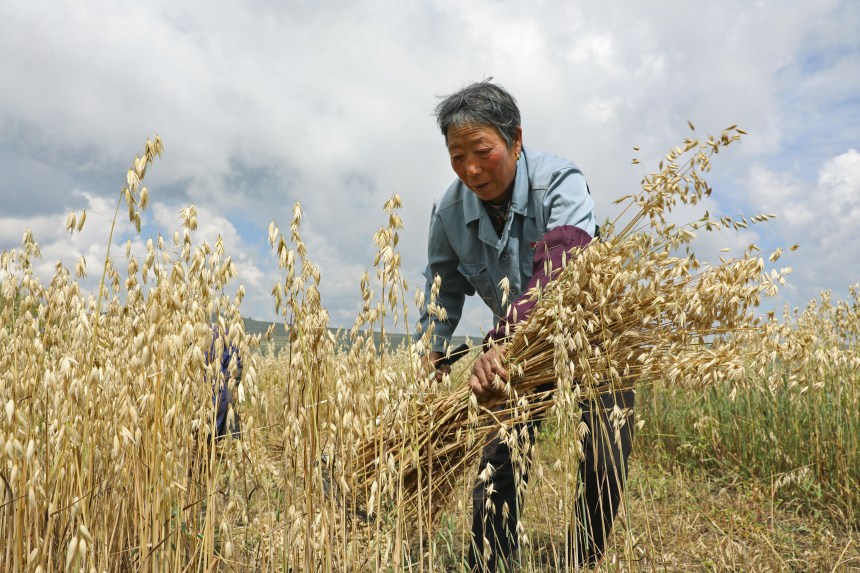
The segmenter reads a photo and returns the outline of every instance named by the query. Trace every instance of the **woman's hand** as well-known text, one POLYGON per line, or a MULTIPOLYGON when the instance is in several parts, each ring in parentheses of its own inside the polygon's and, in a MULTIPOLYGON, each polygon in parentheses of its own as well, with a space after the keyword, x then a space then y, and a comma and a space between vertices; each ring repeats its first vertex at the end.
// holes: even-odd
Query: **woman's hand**
POLYGON ((473 365, 470 387, 479 402, 487 400, 491 398, 505 396, 504 383, 508 383, 508 373, 502 365, 504 351, 497 347, 490 349, 478 358, 473 365), (496 383, 497 376, 502 383, 496 383))
POLYGON ((445 373, 450 375, 451 367, 449 363, 443 361, 445 354, 438 352, 431 352, 424 356, 424 366, 425 374, 429 374, 435 370, 435 378, 437 382, 441 382, 445 373))

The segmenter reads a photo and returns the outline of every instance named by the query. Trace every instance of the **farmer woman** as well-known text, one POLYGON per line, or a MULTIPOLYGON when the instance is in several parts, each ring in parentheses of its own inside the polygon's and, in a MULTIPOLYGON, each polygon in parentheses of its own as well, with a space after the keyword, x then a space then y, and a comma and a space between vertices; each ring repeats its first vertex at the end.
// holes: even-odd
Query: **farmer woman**
MULTIPOLYGON (((434 322, 434 341, 427 365, 447 372, 443 354, 461 317, 465 296, 478 294, 494 313, 496 327, 487 334, 485 352, 474 364, 470 385, 479 402, 500 393, 494 386, 496 376, 508 380, 503 363, 505 333, 527 318, 535 302, 522 294, 549 281, 544 261, 552 261, 551 268, 560 269, 564 253, 574 247, 585 247, 598 234, 592 199, 582 172, 570 161, 524 147, 519 109, 511 94, 489 81, 474 83, 443 99, 435 112, 457 178, 437 200, 433 208, 429 231, 426 300, 430 301, 430 288, 438 275, 442 285, 435 302, 447 311, 446 322, 430 316, 426 310, 420 321, 424 331, 434 322), (503 308, 502 279, 507 279, 510 309, 503 308)), ((576 524, 569 541, 572 559, 581 565, 594 564, 601 558, 620 500, 630 447, 629 423, 623 427, 620 442, 604 438, 612 406, 632 407, 632 395, 609 396, 592 408, 583 403, 583 420, 592 430, 583 445, 586 457, 580 464, 580 478, 585 487, 584 497, 577 501, 576 524)), ((480 470, 491 466, 489 481, 478 480, 473 492, 473 538, 469 555, 471 571, 494 571, 501 561, 508 571, 517 546, 518 497, 510 449, 496 437, 484 449, 480 470)), ((527 435, 533 442, 537 424, 529 424, 527 435)))

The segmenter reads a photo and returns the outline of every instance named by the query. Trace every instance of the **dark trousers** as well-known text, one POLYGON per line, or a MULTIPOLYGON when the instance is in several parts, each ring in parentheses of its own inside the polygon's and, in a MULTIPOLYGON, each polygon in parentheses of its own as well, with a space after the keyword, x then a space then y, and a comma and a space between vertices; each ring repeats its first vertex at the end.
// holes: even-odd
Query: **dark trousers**
MULTIPOLYGON (((571 550, 567 558, 580 566, 593 565, 601 558, 617 512, 627 474, 627 461, 632 447, 633 417, 628 417, 617 438, 611 416, 615 404, 622 409, 633 408, 635 394, 631 391, 602 396, 592 404, 582 403, 582 420, 590 429, 583 443, 585 457, 579 465, 579 478, 583 486, 583 495, 576 500, 573 523, 568 534, 568 544, 571 550)), ((518 547, 518 537, 516 530, 521 502, 515 476, 519 471, 524 484, 528 479, 528 455, 519 468, 514 468, 509 447, 496 435, 484 449, 479 471, 484 472, 489 462, 493 469, 489 482, 478 479, 473 491, 473 538, 469 554, 470 572, 496 572, 499 563, 504 563, 504 571, 510 571, 513 557, 518 547), (484 549, 488 544, 490 556, 484 561, 484 549)), ((516 429, 520 432, 521 448, 530 452, 542 420, 538 419, 516 429)))

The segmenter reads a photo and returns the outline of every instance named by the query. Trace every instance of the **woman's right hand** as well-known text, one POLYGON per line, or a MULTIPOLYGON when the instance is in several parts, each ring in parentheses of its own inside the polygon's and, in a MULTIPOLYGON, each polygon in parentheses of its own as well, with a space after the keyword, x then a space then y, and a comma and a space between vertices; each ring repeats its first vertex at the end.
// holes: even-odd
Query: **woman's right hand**
POLYGON ((493 347, 488 350, 476 360, 473 366, 470 386, 478 401, 482 402, 495 397, 505 396, 504 386, 508 381, 508 373, 502 364, 504 352, 501 348, 493 347), (497 378, 503 383, 501 385, 496 382, 497 378))

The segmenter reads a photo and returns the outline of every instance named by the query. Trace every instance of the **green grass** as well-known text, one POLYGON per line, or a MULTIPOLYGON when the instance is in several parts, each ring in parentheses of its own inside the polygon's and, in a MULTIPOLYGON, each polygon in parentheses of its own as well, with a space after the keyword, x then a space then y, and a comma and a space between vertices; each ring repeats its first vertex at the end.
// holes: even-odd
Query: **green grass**
MULTIPOLYGON (((795 488, 796 500, 787 501, 788 486, 776 497, 770 480, 741 476, 727 466, 703 465, 690 461, 682 446, 674 452, 656 448, 652 433, 644 429, 636 435, 624 505, 616 521, 607 558, 598 571, 602 573, 641 572, 823 572, 860 570, 860 531, 836 522, 826 503, 802 497, 803 491, 795 488)), ((520 553, 521 572, 558 572, 552 558, 564 548, 565 531, 554 508, 558 491, 564 487, 564 471, 553 469, 553 461, 564 454, 566 445, 552 422, 543 426, 538 442, 537 461, 544 469, 544 479, 536 480, 525 499, 524 518, 530 542, 520 553)), ((471 500, 467 487, 441 519, 433 538, 439 571, 460 571, 467 548, 464 532, 468 532, 471 500)), ((652 406, 644 404, 639 411, 646 416, 652 406)))
POLYGON ((677 463, 688 468, 704 468, 712 475, 735 479, 754 480, 771 488, 774 503, 797 507, 808 512, 820 512, 860 530, 860 383, 859 377, 826 380, 820 388, 801 392, 798 388, 770 391, 751 387, 733 394, 728 387, 714 387, 704 390, 643 388, 637 401, 637 415, 646 422, 638 438, 638 447, 661 452, 677 463))

